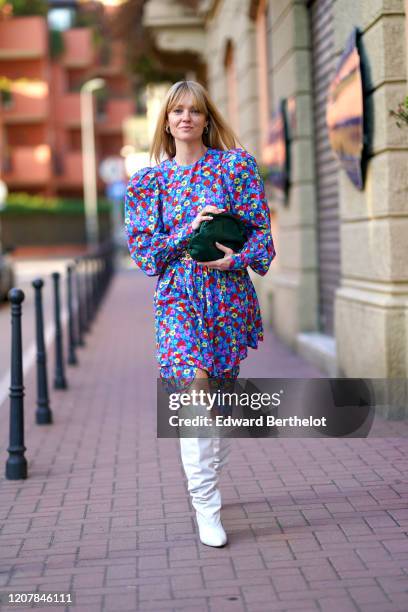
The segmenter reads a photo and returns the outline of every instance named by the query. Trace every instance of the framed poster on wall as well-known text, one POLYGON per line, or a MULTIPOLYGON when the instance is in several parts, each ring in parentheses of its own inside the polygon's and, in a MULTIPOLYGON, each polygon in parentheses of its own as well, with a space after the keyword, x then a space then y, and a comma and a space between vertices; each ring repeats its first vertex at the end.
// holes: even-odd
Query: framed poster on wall
POLYGON ((339 61, 334 75, 329 87, 326 116, 330 145, 336 157, 352 182, 358 189, 362 190, 364 185, 363 166, 364 134, 364 111, 363 88, 360 57, 357 44, 358 31, 355 27, 350 35, 339 61))

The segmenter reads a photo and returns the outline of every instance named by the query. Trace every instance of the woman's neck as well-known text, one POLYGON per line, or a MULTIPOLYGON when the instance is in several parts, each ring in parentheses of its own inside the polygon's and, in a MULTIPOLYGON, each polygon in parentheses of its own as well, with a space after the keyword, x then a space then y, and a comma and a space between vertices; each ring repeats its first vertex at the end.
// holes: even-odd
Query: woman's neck
POLYGON ((206 152, 208 147, 207 147, 202 143, 189 143, 179 142, 176 146, 176 153, 174 158, 178 165, 190 165, 195 162, 199 160, 206 152))

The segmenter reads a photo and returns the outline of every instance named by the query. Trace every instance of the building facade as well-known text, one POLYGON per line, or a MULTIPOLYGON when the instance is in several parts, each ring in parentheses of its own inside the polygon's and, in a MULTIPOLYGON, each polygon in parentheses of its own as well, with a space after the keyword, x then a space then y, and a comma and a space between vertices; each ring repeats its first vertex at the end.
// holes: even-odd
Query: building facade
POLYGON ((346 0, 215 0, 197 1, 195 7, 182 2, 149 0, 145 12, 145 25, 154 33, 158 45, 171 63, 172 52, 193 51, 201 68, 200 75, 186 62, 186 77, 199 78, 208 88, 219 108, 231 122, 244 146, 263 165, 271 117, 283 100, 291 106, 290 155, 290 183, 287 202, 266 182, 273 231, 278 255, 266 277, 253 277, 265 319, 288 344, 332 375, 352 377, 408 378, 408 242, 406 238, 408 222, 408 130, 399 128, 389 112, 405 99, 407 88, 407 3, 402 0, 377 0, 369 2, 346 0), (340 166, 330 147, 326 118, 329 85, 352 28, 357 28, 364 76, 364 102, 367 134, 366 149, 367 165, 364 189, 357 189, 340 166))
POLYGON ((95 132, 97 156, 99 161, 112 154, 119 155, 123 142, 123 122, 135 112, 130 83, 125 70, 124 46, 119 42, 112 42, 106 54, 107 47, 99 49, 95 46, 91 28, 87 27, 70 28, 60 33, 61 52, 54 58, 46 17, 32 16, 0 20, 0 75, 3 91, 0 101, 0 175, 10 190, 51 195, 82 196, 82 171, 80 96, 80 86, 89 79, 99 76, 105 80, 107 95, 104 99, 95 100, 95 132), (7 97, 3 93, 7 87, 7 97))

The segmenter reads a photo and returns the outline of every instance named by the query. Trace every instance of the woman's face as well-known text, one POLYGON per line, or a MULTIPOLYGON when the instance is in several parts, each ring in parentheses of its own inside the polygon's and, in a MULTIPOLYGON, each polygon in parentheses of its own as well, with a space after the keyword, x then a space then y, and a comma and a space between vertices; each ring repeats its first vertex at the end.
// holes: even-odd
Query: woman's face
POLYGON ((170 127, 170 131, 176 141, 179 141, 191 143, 195 141, 202 141, 203 130, 207 123, 205 114, 199 111, 195 105, 192 94, 186 93, 179 101, 168 114, 168 124, 170 127))

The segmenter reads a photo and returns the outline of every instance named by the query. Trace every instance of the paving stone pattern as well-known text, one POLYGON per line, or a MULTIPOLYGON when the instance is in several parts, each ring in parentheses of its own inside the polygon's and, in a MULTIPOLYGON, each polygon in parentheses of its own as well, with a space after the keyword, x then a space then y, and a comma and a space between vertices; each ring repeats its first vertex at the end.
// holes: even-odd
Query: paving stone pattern
MULTIPOLYGON (((155 282, 134 269, 117 274, 89 334, 86 347, 79 351, 80 366, 67 369, 69 391, 51 391, 54 425, 35 426, 35 371, 26 376, 25 431, 29 477, 24 481, 7 481, 4 477, 8 430, 8 403, 0 407, 0 440, 2 467, 0 483, 0 591, 71 591, 76 604, 65 609, 90 612, 149 611, 240 612, 290 611, 354 612, 406 612, 408 608, 408 448, 405 423, 383 424, 390 437, 359 439, 235 439, 229 465, 222 476, 223 520, 230 543, 220 550, 200 544, 184 480, 177 439, 156 439, 154 337, 152 299, 155 282)), ((242 365, 242 376, 311 377, 322 375, 289 350, 268 331, 265 341, 242 365)), ((36 610, 63 611, 64 606, 36 606, 36 610)), ((25 610, 28 606, 3 606, 2 610, 25 610)), ((48 354, 50 382, 52 378, 53 353, 48 354)))

